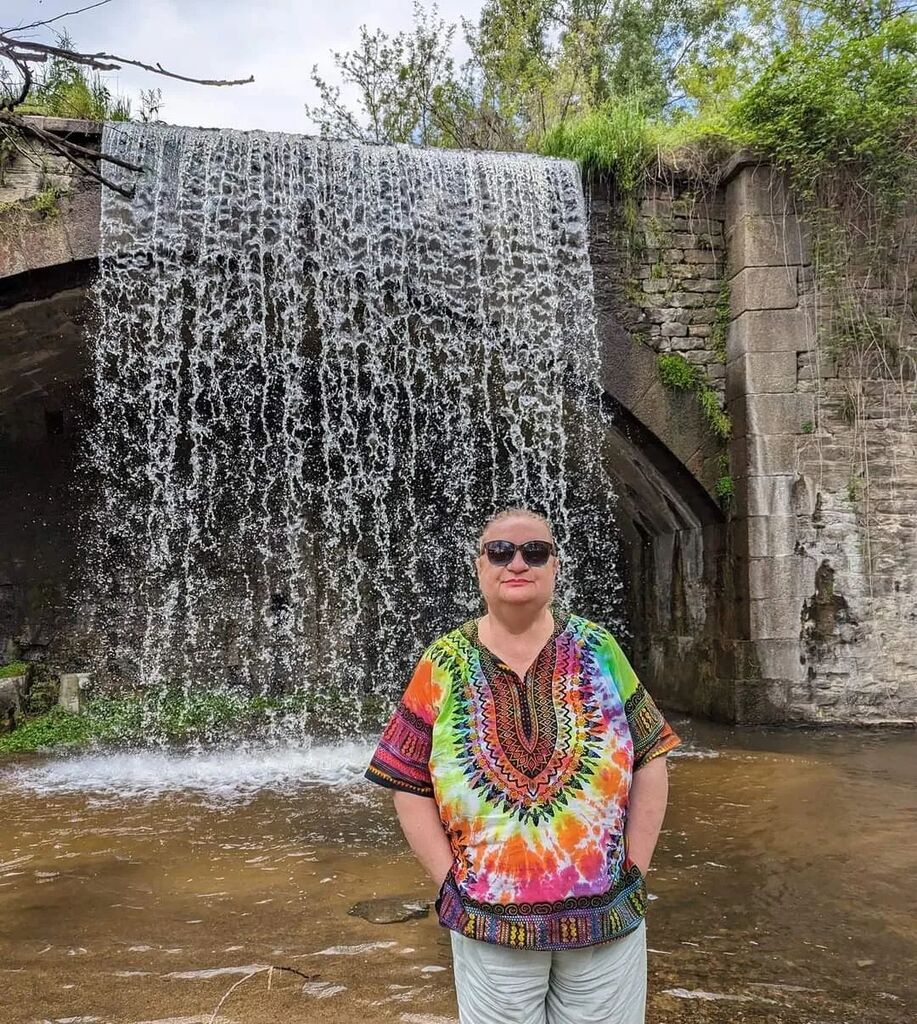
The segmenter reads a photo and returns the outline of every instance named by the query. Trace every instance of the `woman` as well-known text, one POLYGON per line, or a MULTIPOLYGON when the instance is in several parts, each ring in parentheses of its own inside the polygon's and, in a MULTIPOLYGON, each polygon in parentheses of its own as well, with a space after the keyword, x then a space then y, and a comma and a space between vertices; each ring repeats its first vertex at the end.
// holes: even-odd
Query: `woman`
POLYGON ((525 509, 509 509, 492 518, 483 531, 476 567, 486 612, 428 646, 383 734, 365 776, 395 790, 395 810, 413 852, 440 888, 436 906, 441 924, 450 929, 461 1024, 643 1024, 646 992, 646 874, 664 816, 667 794, 666 754, 681 742, 657 710, 610 632, 584 618, 551 609, 558 563, 549 523, 525 509))

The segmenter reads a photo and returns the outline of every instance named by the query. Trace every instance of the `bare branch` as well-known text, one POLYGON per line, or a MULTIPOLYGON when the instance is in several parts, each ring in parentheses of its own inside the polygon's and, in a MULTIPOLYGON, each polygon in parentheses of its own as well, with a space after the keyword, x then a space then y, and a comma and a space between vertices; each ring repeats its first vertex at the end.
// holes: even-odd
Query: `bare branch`
POLYGON ((100 151, 82 146, 68 139, 62 139, 37 125, 21 118, 17 115, 6 115, 3 119, 41 139, 51 145, 58 143, 64 145, 69 150, 79 155, 83 155, 95 160, 103 160, 133 171, 143 171, 143 166, 139 165, 100 151))
POLYGON ((96 159, 103 159, 129 170, 140 171, 142 167, 103 153, 98 153, 62 139, 44 130, 15 114, 0 110, 0 124, 6 123, 26 134, 35 136, 63 156, 72 164, 84 173, 127 198, 133 197, 133 188, 120 185, 112 180, 78 157, 77 153, 84 153, 96 159))
POLYGON ((13 28, 3 30, 9 33, 17 33, 49 25, 60 20, 106 5, 113 0, 97 0, 99 1, 88 5, 74 11, 66 12, 52 18, 13 28))
POLYGON ((101 51, 96 53, 82 53, 64 48, 15 38, 0 31, 0 47, 10 53, 16 51, 20 58, 25 60, 34 59, 27 55, 32 52, 60 58, 100 70, 120 70, 123 65, 133 66, 166 77, 195 84, 211 86, 230 86, 248 84, 254 81, 254 76, 236 80, 215 80, 190 77, 169 71, 160 64, 153 65, 101 51), (103 63, 107 61, 115 63, 103 63))
POLYGON ((18 105, 24 102, 29 92, 32 82, 32 75, 31 70, 28 64, 15 58, 11 58, 12 62, 16 65, 22 75, 22 86, 18 96, 11 96, 9 100, 0 104, 0 110, 7 110, 11 111, 18 105))

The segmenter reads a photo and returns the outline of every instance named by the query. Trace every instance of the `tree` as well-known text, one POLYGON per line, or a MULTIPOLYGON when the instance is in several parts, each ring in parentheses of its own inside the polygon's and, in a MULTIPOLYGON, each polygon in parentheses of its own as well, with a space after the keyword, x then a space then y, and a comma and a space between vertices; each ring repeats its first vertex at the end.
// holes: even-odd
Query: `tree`
MULTIPOLYGON (((159 63, 152 65, 106 52, 89 53, 75 50, 67 35, 58 38, 56 45, 41 43, 26 37, 26 33, 49 26, 58 21, 107 4, 110 0, 99 1, 53 18, 11 28, 0 28, 0 133, 6 145, 18 150, 21 137, 33 137, 57 152, 85 173, 124 195, 131 191, 111 181, 96 165, 103 166, 106 161, 134 171, 142 170, 140 166, 49 132, 23 116, 29 112, 30 100, 38 99, 53 102, 65 96, 81 97, 86 114, 106 119, 124 119, 128 113, 127 109, 112 98, 98 76, 99 72, 118 70, 126 65, 140 68, 158 76, 209 86, 225 86, 247 84, 255 79, 219 80, 198 79, 169 71, 159 63)), ((147 92, 153 105, 158 101, 155 89, 147 92)))

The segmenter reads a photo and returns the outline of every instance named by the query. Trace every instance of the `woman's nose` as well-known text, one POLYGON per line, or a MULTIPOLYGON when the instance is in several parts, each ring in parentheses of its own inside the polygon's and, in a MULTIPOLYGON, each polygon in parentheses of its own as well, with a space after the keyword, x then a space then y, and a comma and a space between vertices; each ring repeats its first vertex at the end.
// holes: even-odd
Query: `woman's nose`
POLYGON ((509 563, 508 568, 516 572, 525 571, 528 567, 523 557, 521 552, 517 549, 511 562, 509 563))

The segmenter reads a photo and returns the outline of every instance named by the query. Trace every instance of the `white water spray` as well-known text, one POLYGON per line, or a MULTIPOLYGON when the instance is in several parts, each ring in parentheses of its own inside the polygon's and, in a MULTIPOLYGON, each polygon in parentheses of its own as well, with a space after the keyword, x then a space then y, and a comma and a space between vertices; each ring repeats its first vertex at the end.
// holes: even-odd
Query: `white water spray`
POLYGON ((89 598, 95 612, 96 670, 104 677, 202 686, 238 683, 255 692, 320 686, 360 701, 365 692, 399 693, 424 643, 468 617, 477 606, 470 548, 485 517, 502 506, 521 503, 545 511, 553 521, 564 558, 564 600, 600 602, 613 591, 614 533, 600 460, 602 429, 584 201, 578 169, 570 162, 520 156, 355 145, 287 135, 113 124, 104 131, 105 150, 146 167, 139 179, 119 170, 123 184, 136 184, 133 200, 105 190, 93 359, 95 404, 88 463, 98 482, 89 598))

